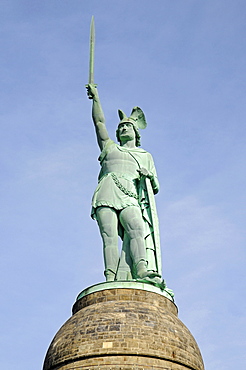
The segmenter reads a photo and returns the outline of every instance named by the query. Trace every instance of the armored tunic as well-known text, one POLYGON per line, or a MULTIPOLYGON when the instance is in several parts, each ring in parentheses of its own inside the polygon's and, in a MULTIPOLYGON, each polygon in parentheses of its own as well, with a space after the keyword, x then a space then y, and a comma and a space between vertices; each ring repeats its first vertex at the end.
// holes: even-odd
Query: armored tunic
POLYGON ((138 170, 142 167, 146 168, 151 176, 153 176, 154 193, 158 192, 159 187, 153 160, 151 154, 140 148, 126 148, 119 145, 113 141, 109 140, 100 155, 99 160, 101 165, 101 169, 98 180, 98 185, 94 193, 92 201, 92 217, 96 219, 95 211, 97 207, 104 206, 111 207, 117 210, 121 210, 129 206, 140 206, 139 195, 140 176, 138 170))

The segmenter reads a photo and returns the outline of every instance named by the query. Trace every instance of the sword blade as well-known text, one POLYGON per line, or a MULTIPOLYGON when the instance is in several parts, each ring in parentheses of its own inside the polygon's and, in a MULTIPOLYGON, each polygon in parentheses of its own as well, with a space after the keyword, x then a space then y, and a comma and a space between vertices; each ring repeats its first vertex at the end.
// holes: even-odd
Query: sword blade
POLYGON ((94 20, 94 16, 92 16, 90 28, 90 51, 89 68, 89 84, 94 84, 94 59, 95 41, 95 29, 94 20))

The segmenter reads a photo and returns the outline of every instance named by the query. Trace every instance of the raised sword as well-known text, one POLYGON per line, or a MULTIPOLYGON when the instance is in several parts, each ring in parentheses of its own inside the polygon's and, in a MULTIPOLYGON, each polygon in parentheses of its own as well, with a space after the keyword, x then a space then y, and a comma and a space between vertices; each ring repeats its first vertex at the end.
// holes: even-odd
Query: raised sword
MULTIPOLYGON (((89 53, 89 76, 88 83, 86 86, 87 88, 89 83, 90 84, 91 84, 95 87, 98 85, 94 84, 94 61, 95 43, 95 30, 94 17, 93 15, 91 19, 90 30, 90 37, 89 46, 90 44, 89 53)), ((88 92, 88 96, 91 100, 93 98, 88 92)))

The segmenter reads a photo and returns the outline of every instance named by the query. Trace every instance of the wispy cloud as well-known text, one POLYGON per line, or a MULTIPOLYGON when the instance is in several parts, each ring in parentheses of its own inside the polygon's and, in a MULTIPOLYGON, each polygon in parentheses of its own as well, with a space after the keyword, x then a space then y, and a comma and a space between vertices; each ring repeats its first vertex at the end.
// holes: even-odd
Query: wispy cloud
POLYGON ((194 196, 189 196, 171 203, 167 204, 161 215, 163 219, 164 231, 164 239, 166 244, 175 243, 179 243, 181 252, 186 254, 206 251, 210 253, 223 248, 229 248, 237 242, 240 238, 235 225, 225 218, 219 208, 213 205, 202 204, 200 200, 194 196))

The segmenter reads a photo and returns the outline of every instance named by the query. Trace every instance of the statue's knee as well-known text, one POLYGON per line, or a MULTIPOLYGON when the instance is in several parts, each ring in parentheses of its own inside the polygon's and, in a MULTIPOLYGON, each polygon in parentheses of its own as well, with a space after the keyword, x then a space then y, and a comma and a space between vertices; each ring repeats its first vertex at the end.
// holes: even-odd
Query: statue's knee
POLYGON ((102 233, 101 234, 103 240, 104 248, 118 248, 118 235, 111 235, 107 233, 104 232, 102 233))
POLYGON ((143 228, 139 227, 138 227, 134 229, 131 229, 129 232, 129 236, 131 239, 135 239, 144 238, 144 233, 143 228))
POLYGON ((108 224, 104 224, 100 225, 100 231, 103 238, 105 237, 106 238, 114 237, 117 232, 116 231, 114 227, 113 226, 113 225, 106 223, 108 224))

